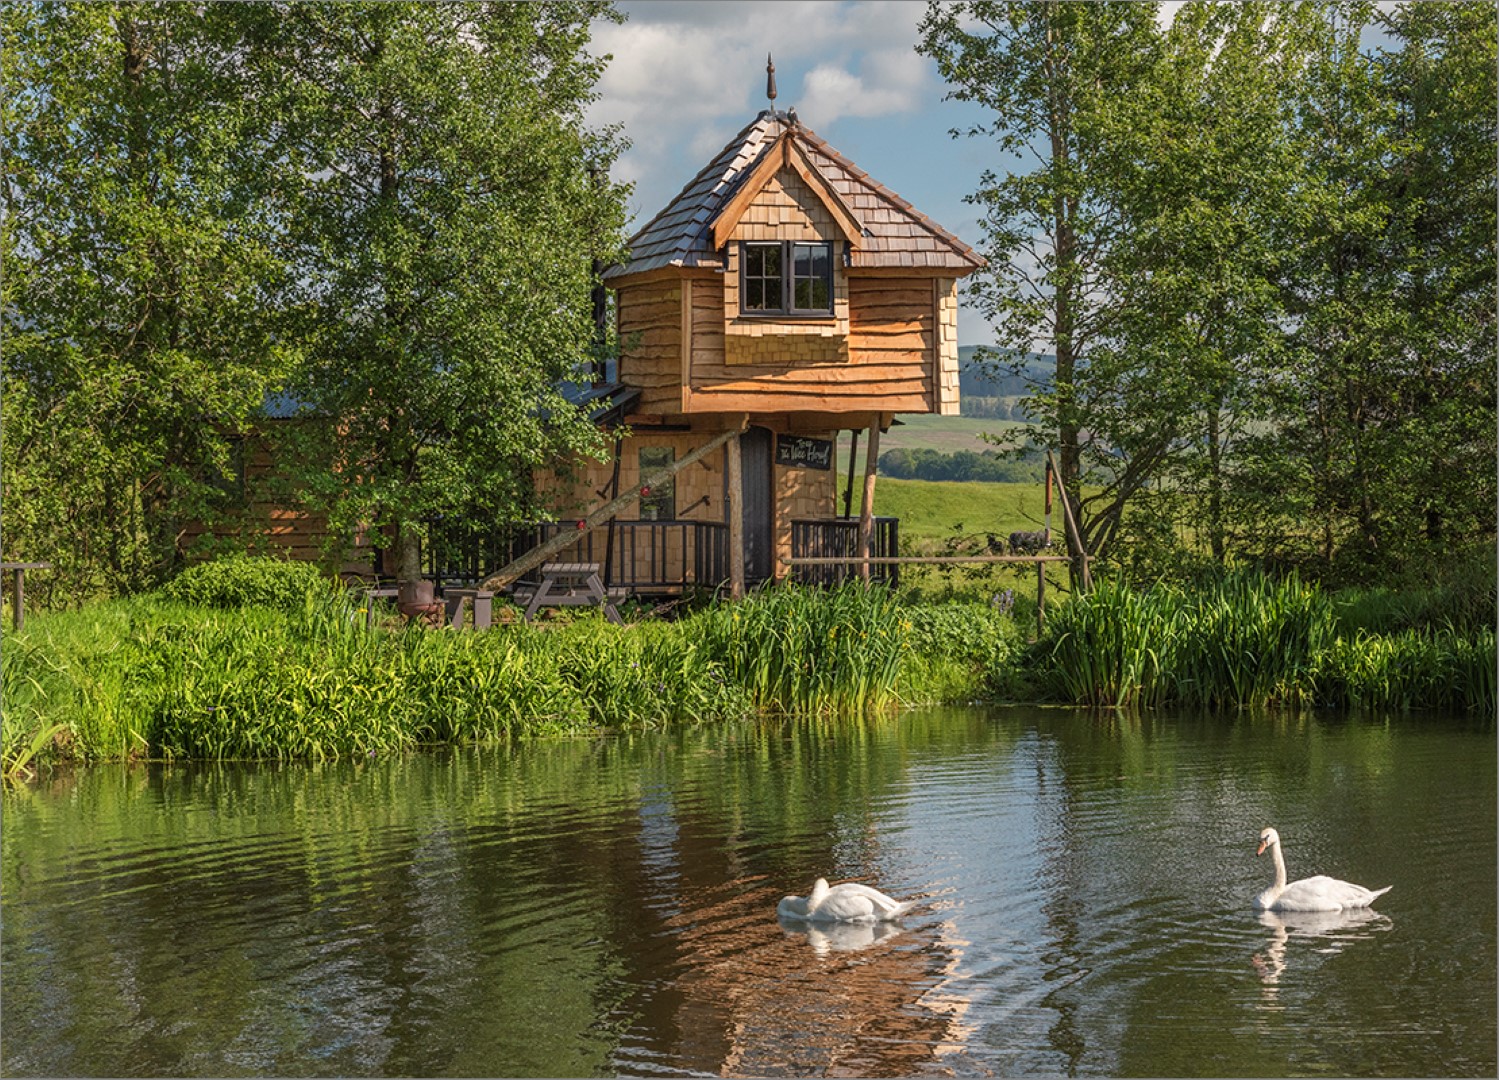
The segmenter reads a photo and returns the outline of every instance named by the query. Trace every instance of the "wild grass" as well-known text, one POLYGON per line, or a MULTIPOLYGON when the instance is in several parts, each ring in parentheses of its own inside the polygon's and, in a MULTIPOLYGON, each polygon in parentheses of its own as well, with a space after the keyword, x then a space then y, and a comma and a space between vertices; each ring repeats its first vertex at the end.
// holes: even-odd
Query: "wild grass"
POLYGON ((747 690, 757 707, 768 711, 861 712, 897 702, 897 684, 910 625, 895 597, 887 590, 854 583, 823 591, 790 587, 767 590, 743 602, 714 608, 683 624, 699 635, 708 654, 722 666, 727 677, 747 690))
POLYGON ((937 604, 854 583, 837 590, 774 589, 674 621, 612 626, 595 614, 556 626, 507 625, 481 633, 365 624, 364 614, 335 589, 309 588, 295 605, 287 598, 230 609, 145 596, 35 617, 0 653, 0 738, 4 775, 23 778, 44 761, 164 758, 333 758, 402 752, 421 746, 610 730, 642 730, 767 712, 859 717, 905 704, 1040 697, 1099 706, 1187 704, 1218 708, 1297 703, 1365 709, 1443 709, 1493 713, 1497 696, 1494 628, 1340 632, 1336 605, 1320 590, 1296 581, 1240 573, 1190 590, 1162 585, 1138 591, 1112 579, 1051 609, 1046 635, 1027 647, 1030 612, 1003 592, 988 600, 937 604))
POLYGON ((1138 591, 1118 581, 1104 581, 1088 595, 1076 597, 1057 612, 1029 658, 1047 693, 1061 700, 1096 706, 1180 704, 1222 709, 1264 705, 1323 705, 1375 709, 1441 709, 1493 714, 1495 706, 1495 642, 1492 628, 1463 632, 1447 627, 1402 630, 1394 634, 1339 633, 1339 614, 1328 594, 1293 577, 1277 580, 1256 572, 1236 572, 1188 592, 1165 584, 1138 591))

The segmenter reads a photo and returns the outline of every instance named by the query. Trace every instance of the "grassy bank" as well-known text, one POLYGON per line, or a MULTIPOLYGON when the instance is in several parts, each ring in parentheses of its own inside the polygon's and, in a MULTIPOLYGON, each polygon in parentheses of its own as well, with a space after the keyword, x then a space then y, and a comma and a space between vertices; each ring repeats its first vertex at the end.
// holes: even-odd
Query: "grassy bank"
POLYGON ((1036 699, 1093 705, 1184 705, 1222 709, 1271 704, 1402 710, 1420 708, 1493 715, 1496 695, 1494 629, 1489 623, 1400 624, 1391 604, 1336 600, 1310 585, 1238 573, 1187 592, 1163 586, 1137 591, 1110 580, 1054 609, 1042 639, 1026 643, 1034 611, 1002 602, 920 602, 882 589, 770 590, 742 602, 707 608, 680 620, 613 627, 594 614, 570 622, 506 625, 481 634, 378 624, 372 628, 349 597, 314 577, 257 582, 241 570, 186 576, 166 595, 109 602, 33 618, 23 634, 9 635, 1 658, 5 772, 19 776, 40 761, 146 758, 323 758, 388 753, 429 745, 714 721, 766 711, 806 711, 848 715, 921 702, 1036 699))
POLYGON ((957 605, 943 611, 908 608, 885 591, 853 587, 822 593, 777 589, 739 604, 709 608, 682 620, 615 627, 594 616, 558 624, 500 626, 481 634, 365 624, 364 614, 345 596, 324 587, 243 606, 196 594, 192 603, 168 596, 117 601, 32 619, 24 633, 8 639, 3 659, 4 758, 13 772, 41 759, 109 760, 136 757, 241 758, 322 758, 398 751, 425 745, 711 721, 762 711, 859 712, 910 703, 972 697, 992 671, 1003 670, 1024 642, 1008 616, 980 605, 957 605))

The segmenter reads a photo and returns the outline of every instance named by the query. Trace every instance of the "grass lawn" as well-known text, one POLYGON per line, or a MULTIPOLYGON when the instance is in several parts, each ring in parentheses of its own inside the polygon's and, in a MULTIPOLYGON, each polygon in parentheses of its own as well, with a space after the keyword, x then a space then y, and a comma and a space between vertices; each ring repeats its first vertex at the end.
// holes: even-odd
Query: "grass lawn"
MULTIPOLYGON (((911 543, 938 542, 959 533, 966 535, 991 532, 1004 536, 1017 529, 1034 530, 1040 528, 1044 520, 1044 483, 1025 484, 899 480, 880 477, 875 486, 875 513, 880 516, 900 517, 900 536, 911 543)), ((1060 505, 1053 504, 1053 534, 1059 537, 1061 528, 1060 505)))

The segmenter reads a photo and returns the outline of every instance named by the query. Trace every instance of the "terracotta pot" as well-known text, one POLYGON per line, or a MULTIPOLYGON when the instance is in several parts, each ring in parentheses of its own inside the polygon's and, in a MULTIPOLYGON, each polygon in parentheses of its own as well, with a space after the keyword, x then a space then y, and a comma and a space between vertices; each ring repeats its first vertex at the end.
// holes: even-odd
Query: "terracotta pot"
POLYGON ((433 582, 423 580, 412 582, 401 582, 398 587, 397 608, 407 618, 432 614, 434 610, 441 610, 442 605, 435 601, 435 588, 433 582))

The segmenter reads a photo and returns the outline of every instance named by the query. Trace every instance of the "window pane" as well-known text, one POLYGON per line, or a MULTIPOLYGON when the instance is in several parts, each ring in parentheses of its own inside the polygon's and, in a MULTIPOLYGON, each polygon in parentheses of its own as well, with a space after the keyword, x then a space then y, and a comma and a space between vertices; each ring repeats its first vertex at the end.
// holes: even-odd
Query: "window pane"
POLYGON ((743 246, 744 310, 773 312, 781 310, 783 306, 782 244, 776 243, 748 243, 743 246))
POLYGON ((831 280, 831 245, 827 243, 798 243, 793 245, 794 285, 793 306, 799 310, 831 310, 830 284, 831 280))
POLYGON ((797 279, 794 306, 799 309, 830 310, 831 306, 826 279, 820 277, 809 279, 797 279))
MULTIPOLYGON (((641 520, 656 521, 675 520, 675 508, 674 477, 670 477, 651 487, 648 495, 642 494, 639 504, 641 520)), ((674 448, 640 448, 638 455, 640 472, 643 478, 646 473, 671 465, 675 458, 674 448)))

